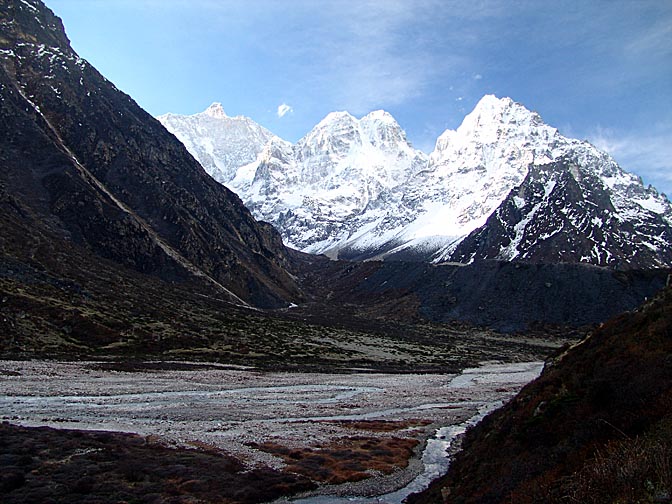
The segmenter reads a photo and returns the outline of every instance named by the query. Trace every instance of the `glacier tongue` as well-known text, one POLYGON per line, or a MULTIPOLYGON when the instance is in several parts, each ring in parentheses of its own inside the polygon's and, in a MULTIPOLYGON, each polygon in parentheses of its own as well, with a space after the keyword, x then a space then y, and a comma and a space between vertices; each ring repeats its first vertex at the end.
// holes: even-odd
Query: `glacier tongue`
MULTIPOLYGON (((610 156, 586 142, 567 138, 542 121, 541 117, 513 100, 486 94, 457 129, 443 132, 429 156, 411 146, 402 128, 390 114, 380 109, 358 119, 346 112, 332 112, 293 146, 245 117, 228 118, 220 104, 213 104, 204 112, 190 116, 164 115, 158 119, 175 134, 213 177, 237 193, 258 219, 272 223, 281 233, 287 245, 301 250, 349 259, 391 258, 441 261, 470 260, 487 257, 507 260, 535 256, 528 251, 536 222, 562 222, 544 215, 559 210, 547 204, 553 190, 531 206, 524 202, 525 185, 537 180, 528 178, 531 168, 571 159, 565 166, 585 194, 590 188, 580 183, 585 178, 607 195, 599 199, 615 222, 639 223, 647 236, 638 238, 648 250, 670 250, 669 231, 672 220, 672 207, 665 196, 644 187, 638 178, 623 171, 610 156), (493 220, 507 203, 515 206, 518 214, 507 238, 494 236, 497 230, 503 233, 505 226, 496 226, 493 220), (499 256, 483 244, 475 245, 474 233, 498 243, 499 256), (459 246, 468 237, 471 250, 459 246)), ((604 244, 572 237, 573 250, 558 258, 603 264, 602 257, 617 256, 619 251, 609 249, 609 234, 604 244)), ((562 229, 544 229, 539 236, 555 236, 562 229)), ((592 213, 595 223, 604 217, 600 212, 592 213)), ((581 194, 567 193, 562 197, 583 198, 581 194)), ((633 239, 638 232, 636 228, 625 234, 633 239)), ((667 264, 668 259, 659 258, 654 264, 667 264)))

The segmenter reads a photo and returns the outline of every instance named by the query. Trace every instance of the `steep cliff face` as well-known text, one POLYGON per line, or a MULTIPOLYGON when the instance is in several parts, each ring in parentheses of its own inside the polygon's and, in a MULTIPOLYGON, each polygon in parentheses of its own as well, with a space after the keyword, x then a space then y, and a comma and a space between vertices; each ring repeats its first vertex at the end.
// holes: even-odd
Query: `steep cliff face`
POLYGON ((263 306, 280 306, 301 298, 301 292, 286 269, 290 262, 280 239, 270 226, 257 223, 235 195, 210 178, 179 141, 72 50, 60 20, 38 0, 1 0, 0 5, 0 85, 2 89, 2 190, 6 201, 13 209, 17 220, 48 226, 50 231, 101 256, 167 280, 198 279, 218 288, 237 302, 263 306))
POLYGON ((548 164, 531 166, 523 182, 508 194, 502 203, 483 225, 463 240, 450 255, 450 260, 466 262, 479 258, 540 263, 586 263, 618 269, 665 267, 672 264, 672 228, 662 200, 657 200, 656 195, 636 186, 628 186, 630 198, 625 198, 610 187, 596 166, 586 166, 570 155, 548 164))

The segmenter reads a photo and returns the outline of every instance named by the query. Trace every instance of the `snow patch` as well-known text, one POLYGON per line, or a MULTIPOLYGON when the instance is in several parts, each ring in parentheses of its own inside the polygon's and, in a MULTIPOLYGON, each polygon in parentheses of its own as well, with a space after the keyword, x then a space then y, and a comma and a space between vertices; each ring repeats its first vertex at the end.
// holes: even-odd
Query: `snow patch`
POLYGON ((27 7, 32 11, 36 13, 38 12, 38 11, 37 7, 33 5, 26 0, 20 0, 21 3, 27 7))

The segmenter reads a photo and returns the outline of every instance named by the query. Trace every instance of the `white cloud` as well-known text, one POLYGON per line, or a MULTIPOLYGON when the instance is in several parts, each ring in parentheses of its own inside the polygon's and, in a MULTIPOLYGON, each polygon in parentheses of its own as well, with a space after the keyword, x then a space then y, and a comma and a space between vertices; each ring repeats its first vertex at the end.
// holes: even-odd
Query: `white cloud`
POLYGON ((588 137, 589 141, 599 148, 607 152, 625 169, 630 172, 642 177, 645 184, 650 184, 666 194, 672 196, 672 137, 672 124, 659 124, 650 131, 638 133, 622 133, 599 127, 588 137))
POLYGON ((437 0, 424 0, 417 2, 402 0, 366 0, 356 1, 324 2, 321 6, 321 18, 310 28, 308 57, 314 69, 313 79, 314 85, 331 103, 327 108, 345 109, 357 116, 377 108, 386 108, 405 103, 423 93, 440 76, 445 76, 447 68, 454 66, 456 57, 433 51, 436 19, 432 17, 437 0))
POLYGON ((277 116, 280 118, 284 117, 287 113, 291 113, 293 112, 293 108, 287 104, 283 103, 277 107, 277 116))

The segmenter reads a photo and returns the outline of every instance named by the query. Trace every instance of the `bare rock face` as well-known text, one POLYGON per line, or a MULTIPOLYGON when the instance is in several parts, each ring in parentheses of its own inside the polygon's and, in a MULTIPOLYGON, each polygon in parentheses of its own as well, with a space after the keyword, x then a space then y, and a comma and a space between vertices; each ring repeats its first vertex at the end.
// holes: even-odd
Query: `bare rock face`
POLYGON ((474 259, 518 260, 536 263, 585 263, 617 269, 664 267, 672 264, 672 229, 667 215, 646 206, 655 202, 654 193, 632 190, 629 208, 624 208, 625 201, 618 201, 599 173, 587 168, 571 156, 566 156, 546 165, 532 166, 523 182, 509 194, 484 225, 473 232, 458 245, 450 257, 453 261, 468 262, 474 259))
POLYGON ((236 301, 261 306, 279 306, 301 299, 301 292, 286 269, 289 265, 288 255, 273 227, 257 223, 238 197, 210 178, 176 138, 72 50, 60 20, 39 1, 1 0, 0 5, 0 72, 2 131, 2 195, 11 212, 2 214, 29 223, 26 227, 47 226, 50 231, 101 256, 170 281, 194 280, 209 283, 236 301))

